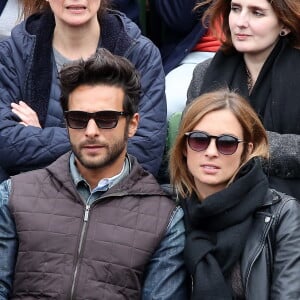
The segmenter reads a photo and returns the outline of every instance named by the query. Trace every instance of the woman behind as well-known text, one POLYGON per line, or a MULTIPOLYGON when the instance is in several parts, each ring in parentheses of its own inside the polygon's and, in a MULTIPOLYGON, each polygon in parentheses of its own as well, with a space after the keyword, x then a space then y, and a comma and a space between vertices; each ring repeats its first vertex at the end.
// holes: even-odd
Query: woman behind
POLYGON ((268 157, 268 145, 266 132, 258 117, 247 101, 237 94, 226 89, 204 94, 192 102, 187 108, 182 120, 177 137, 170 156, 170 171, 171 181, 179 197, 185 212, 185 220, 187 236, 185 250, 185 262, 192 279, 191 299, 245 299, 249 300, 300 299, 300 202, 287 195, 268 188, 268 180, 261 167, 260 160, 268 157))
POLYGON ((10 175, 46 166, 70 149, 70 146, 59 101, 60 91, 58 76, 60 70, 63 65, 80 58, 86 59, 96 52, 97 48, 102 47, 107 49, 114 54, 126 57, 133 63, 140 73, 143 94, 139 103, 140 122, 137 134, 129 140, 128 151, 136 157, 143 167, 155 175, 159 169, 165 144, 166 130, 166 105, 164 89, 164 75, 159 51, 150 40, 142 36, 138 27, 121 13, 107 9, 108 4, 106 0, 67 1, 62 0, 23 0, 25 16, 29 16, 26 20, 12 30, 12 37, 0 43, 0 163, 3 171, 0 175, 0 179, 4 179, 10 175))
POLYGON ((198 96, 221 86, 226 86, 237 91, 246 98, 260 117, 267 131, 270 145, 270 159, 267 170, 271 186, 279 190, 300 198, 300 84, 300 2, 292 0, 217 0, 204 2, 211 4, 204 17, 209 23, 210 28, 217 30, 221 24, 222 46, 210 63, 205 61, 196 67, 188 92, 188 103, 198 96))

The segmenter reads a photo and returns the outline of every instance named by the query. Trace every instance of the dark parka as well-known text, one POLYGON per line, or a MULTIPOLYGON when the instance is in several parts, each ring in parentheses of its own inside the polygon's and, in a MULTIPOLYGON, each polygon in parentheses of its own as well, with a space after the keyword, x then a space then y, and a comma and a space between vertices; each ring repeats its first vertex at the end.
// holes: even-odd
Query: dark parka
MULTIPOLYGON (((64 123, 62 110, 59 103, 60 91, 57 71, 52 52, 52 38, 55 25, 54 16, 50 11, 46 13, 33 15, 12 30, 12 37, 0 43, 0 169, 0 181, 13 174, 46 166, 70 149, 67 133, 64 123), (37 112, 42 129, 31 126, 26 127, 18 124, 19 120, 11 110, 11 103, 22 100, 37 112)), ((100 21, 101 31, 101 40, 99 45, 109 50, 113 53, 127 58, 136 66, 140 73, 143 93, 139 106, 140 122, 136 135, 129 141, 128 152, 134 155, 146 170, 156 175, 160 166, 166 138, 166 106, 164 88, 164 75, 159 52, 150 40, 142 36, 138 27, 121 13, 111 11, 102 16, 100 21)))

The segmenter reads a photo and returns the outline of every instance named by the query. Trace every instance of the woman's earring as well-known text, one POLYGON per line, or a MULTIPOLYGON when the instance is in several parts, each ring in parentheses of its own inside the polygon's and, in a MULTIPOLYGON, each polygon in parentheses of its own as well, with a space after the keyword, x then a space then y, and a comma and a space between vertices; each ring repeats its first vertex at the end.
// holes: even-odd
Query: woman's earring
POLYGON ((279 35, 282 37, 286 35, 286 32, 283 30, 282 30, 279 35))

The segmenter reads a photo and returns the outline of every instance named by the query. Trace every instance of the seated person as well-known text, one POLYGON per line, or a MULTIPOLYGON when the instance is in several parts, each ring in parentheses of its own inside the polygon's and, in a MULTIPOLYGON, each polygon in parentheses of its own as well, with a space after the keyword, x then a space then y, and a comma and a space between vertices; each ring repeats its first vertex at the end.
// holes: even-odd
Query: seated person
POLYGON ((62 90, 61 103, 66 121, 72 151, 63 155, 46 168, 19 174, 3 182, 0 187, 0 299, 124 299, 137 300, 166 299, 179 300, 186 299, 185 286, 185 269, 183 263, 184 232, 183 211, 167 198, 153 176, 142 168, 134 156, 127 153, 127 144, 137 130, 140 117, 138 111, 141 89, 140 76, 132 64, 125 57, 115 56, 105 49, 99 49, 97 53, 86 61, 82 60, 64 68, 61 72, 61 84, 62 90))
POLYGON ((218 299, 226 300, 241 299, 253 300, 300 299, 300 201, 288 195, 269 188, 268 179, 261 166, 261 160, 267 158, 269 154, 267 134, 261 121, 247 100, 238 94, 227 89, 222 89, 202 94, 189 105, 183 115, 179 131, 170 155, 170 167, 171 181, 183 207, 186 230, 186 239, 184 255, 185 262, 191 279, 191 299, 211 300, 218 299))

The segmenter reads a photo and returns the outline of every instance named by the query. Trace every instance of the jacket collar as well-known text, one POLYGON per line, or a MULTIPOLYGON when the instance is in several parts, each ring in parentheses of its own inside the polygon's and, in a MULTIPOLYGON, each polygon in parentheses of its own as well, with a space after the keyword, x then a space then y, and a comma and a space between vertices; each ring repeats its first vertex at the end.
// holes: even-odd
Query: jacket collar
MULTIPOLYGON (((110 189, 108 193, 120 194, 141 195, 149 195, 166 196, 166 194, 160 187, 153 175, 143 169, 140 165, 137 160, 134 156, 127 154, 130 166, 130 172, 128 176, 124 178, 118 183, 110 189)), ((53 184, 59 189, 63 186, 67 190, 76 198, 78 198, 78 193, 74 182, 70 174, 70 158, 71 152, 68 152, 60 157, 54 162, 45 168, 46 170, 53 179, 53 184)))
POLYGON ((263 203, 261 207, 267 207, 273 205, 277 203, 281 200, 279 195, 272 189, 268 189, 267 193, 264 199, 263 203))

